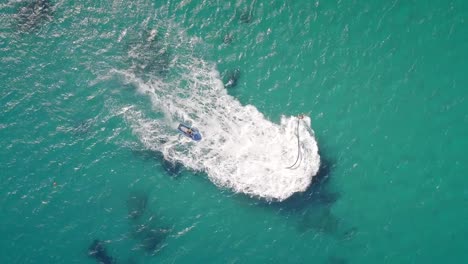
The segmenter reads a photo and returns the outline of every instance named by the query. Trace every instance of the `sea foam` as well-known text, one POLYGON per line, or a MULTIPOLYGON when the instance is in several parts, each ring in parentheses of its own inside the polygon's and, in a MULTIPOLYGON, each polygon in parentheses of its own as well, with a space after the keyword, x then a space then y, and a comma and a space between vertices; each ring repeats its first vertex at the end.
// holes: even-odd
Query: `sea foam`
POLYGON ((320 160, 317 146, 309 117, 282 117, 279 125, 268 120, 253 105, 241 105, 239 101, 228 94, 222 83, 218 72, 214 66, 200 59, 192 58, 179 66, 178 77, 163 81, 157 78, 149 81, 140 79, 130 71, 118 71, 124 78, 135 85, 140 93, 149 96, 155 111, 162 113, 163 118, 155 119, 146 118, 141 110, 127 107, 123 114, 135 133, 146 148, 162 153, 165 159, 172 162, 178 162, 193 170, 206 172, 210 180, 219 187, 232 189, 233 191, 269 200, 282 201, 297 192, 305 191, 319 168, 320 160), (181 135, 176 129, 179 122, 187 123, 199 129, 204 138, 199 142, 195 142, 181 135))

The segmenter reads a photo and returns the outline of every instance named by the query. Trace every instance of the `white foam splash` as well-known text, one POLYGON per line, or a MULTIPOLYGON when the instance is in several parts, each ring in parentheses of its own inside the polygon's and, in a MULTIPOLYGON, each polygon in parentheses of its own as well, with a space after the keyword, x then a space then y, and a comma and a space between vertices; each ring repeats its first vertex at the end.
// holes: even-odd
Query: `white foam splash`
MULTIPOLYGON (((319 168, 320 159, 309 116, 299 120, 295 117, 282 117, 279 125, 269 121, 252 105, 244 105, 228 94, 214 65, 194 55, 201 44, 202 39, 186 37, 185 32, 173 23, 168 26, 145 29, 149 34, 140 34, 144 43, 126 53, 129 58, 146 58, 140 63, 167 63, 167 65, 151 65, 155 70, 154 75, 147 67, 143 73, 139 64, 141 60, 134 60, 132 66, 125 70, 113 69, 111 75, 118 75, 134 85, 140 93, 148 96, 158 117, 147 117, 144 112, 135 105, 126 106, 115 111, 123 115, 141 141, 148 149, 161 152, 166 160, 181 163, 186 167, 198 171, 204 171, 212 182, 218 186, 265 199, 282 201, 295 193, 305 191, 319 168), (203 138, 200 142, 195 142, 177 132, 177 127, 182 121, 199 129, 203 138), (156 56, 164 56, 153 51, 152 46, 170 48, 174 57, 161 59, 156 56), (151 46, 159 31, 167 33, 151 46), (171 69, 167 71, 158 71, 159 68, 171 69), (161 72, 166 75, 157 75, 161 72)), ((106 79, 113 78, 106 73, 106 79)), ((130 40, 133 32, 128 32, 130 40)))
POLYGON ((149 119, 144 117, 141 111, 130 107, 124 114, 143 144, 149 149, 162 153, 167 160, 181 163, 185 166, 194 170, 206 172, 210 180, 217 185, 253 196, 261 197, 265 199, 282 201, 295 193, 304 191, 310 184, 313 176, 317 173, 320 163, 317 146, 313 132, 310 128, 310 117, 299 120, 295 117, 282 117, 279 125, 269 121, 252 105, 242 106, 236 99, 229 95, 220 80, 219 74, 214 67, 200 59, 191 58, 188 62, 182 64, 178 70, 179 78, 173 81, 154 80, 145 82, 130 72, 120 72, 128 81, 132 82, 138 87, 138 91, 150 97, 156 111, 164 113, 164 119, 149 119), (204 138, 199 142, 195 142, 179 134, 176 129, 179 122, 188 122, 199 129, 204 138), (300 135, 298 143, 296 133, 300 135), (300 159, 295 163, 299 153, 300 159))

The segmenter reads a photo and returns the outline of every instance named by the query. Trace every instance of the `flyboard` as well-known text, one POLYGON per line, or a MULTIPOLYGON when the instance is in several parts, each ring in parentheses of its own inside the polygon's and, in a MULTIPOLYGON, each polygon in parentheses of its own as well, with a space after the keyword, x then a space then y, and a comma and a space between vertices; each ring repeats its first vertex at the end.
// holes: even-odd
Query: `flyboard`
POLYGON ((188 126, 183 124, 179 124, 178 129, 181 133, 195 141, 200 141, 202 138, 200 133, 198 130, 198 129, 191 127, 188 126))

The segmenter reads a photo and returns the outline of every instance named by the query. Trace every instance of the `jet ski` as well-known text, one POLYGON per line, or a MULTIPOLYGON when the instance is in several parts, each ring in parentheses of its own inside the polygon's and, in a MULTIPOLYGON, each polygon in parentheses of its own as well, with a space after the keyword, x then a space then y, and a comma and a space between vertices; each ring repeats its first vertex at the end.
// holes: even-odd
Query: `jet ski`
POLYGON ((190 138, 195 141, 200 141, 202 138, 200 133, 198 129, 193 127, 189 127, 189 126, 183 124, 179 124, 178 129, 182 134, 190 138))

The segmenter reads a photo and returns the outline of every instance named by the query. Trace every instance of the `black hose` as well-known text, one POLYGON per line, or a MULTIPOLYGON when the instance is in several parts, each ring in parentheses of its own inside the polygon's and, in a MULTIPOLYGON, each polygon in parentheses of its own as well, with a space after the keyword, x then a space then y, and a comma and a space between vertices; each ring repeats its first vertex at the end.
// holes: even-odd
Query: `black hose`
POLYGON ((296 165, 299 160, 300 156, 301 158, 300 145, 299 128, 299 126, 300 118, 298 118, 296 133, 297 140, 298 144, 298 151, 296 161, 290 166, 285 168, 290 169, 291 169, 296 165))

